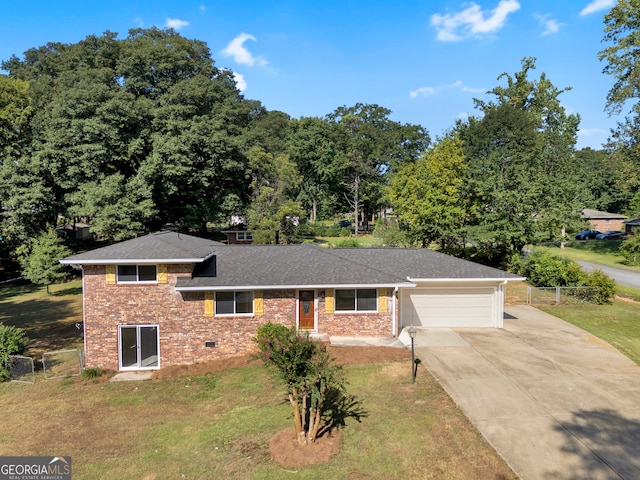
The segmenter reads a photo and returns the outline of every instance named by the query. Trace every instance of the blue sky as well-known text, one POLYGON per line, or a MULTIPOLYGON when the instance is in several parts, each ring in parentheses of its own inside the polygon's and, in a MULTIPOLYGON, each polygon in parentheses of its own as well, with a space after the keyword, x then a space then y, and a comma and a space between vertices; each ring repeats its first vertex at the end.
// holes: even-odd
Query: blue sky
POLYGON ((496 77, 505 72, 512 75, 520 70, 522 57, 537 57, 535 79, 544 71, 557 88, 573 87, 560 97, 567 111, 582 115, 578 147, 600 148, 621 117, 610 117, 603 111, 605 98, 615 79, 601 73, 604 65, 596 58, 603 46, 603 18, 615 0, 472 0, 333 1, 208 1, 130 0, 126 1, 56 0, 4 0, 0 17, 0 61, 50 42, 75 43, 89 35, 109 30, 124 38, 130 28, 172 27, 186 37, 206 41, 218 66, 236 71, 238 84, 247 98, 259 100, 270 110, 281 110, 292 116, 323 116, 344 105, 351 106, 358 102, 378 104, 392 110, 392 120, 423 125, 434 138, 453 126, 457 118, 475 114, 473 98, 489 99, 483 93, 500 84, 496 77))

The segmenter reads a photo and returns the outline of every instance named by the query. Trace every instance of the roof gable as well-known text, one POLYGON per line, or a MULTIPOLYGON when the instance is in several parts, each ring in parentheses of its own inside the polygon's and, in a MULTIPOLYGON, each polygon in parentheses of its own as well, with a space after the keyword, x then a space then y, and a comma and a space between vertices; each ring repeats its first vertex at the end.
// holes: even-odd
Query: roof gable
POLYGON ((583 209, 582 214, 582 218, 595 220, 598 219, 624 219, 629 218, 624 215, 606 212, 590 209, 583 209))
POLYGON ((128 240, 65 258, 60 263, 73 265, 92 264, 124 264, 152 262, 163 263, 201 263, 211 256, 217 248, 225 248, 224 244, 211 240, 170 231, 163 231, 128 240))

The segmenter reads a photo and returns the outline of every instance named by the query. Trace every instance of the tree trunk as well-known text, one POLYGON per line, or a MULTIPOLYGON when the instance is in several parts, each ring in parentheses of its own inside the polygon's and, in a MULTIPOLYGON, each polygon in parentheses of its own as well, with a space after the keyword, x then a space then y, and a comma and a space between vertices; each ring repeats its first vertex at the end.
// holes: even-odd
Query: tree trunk
POLYGON ((302 424, 300 416, 299 406, 297 400, 293 397, 297 395, 296 394, 295 388, 289 396, 290 403, 293 409, 294 419, 294 423, 296 435, 296 439, 300 445, 305 444, 304 437, 304 433, 302 429, 302 424))

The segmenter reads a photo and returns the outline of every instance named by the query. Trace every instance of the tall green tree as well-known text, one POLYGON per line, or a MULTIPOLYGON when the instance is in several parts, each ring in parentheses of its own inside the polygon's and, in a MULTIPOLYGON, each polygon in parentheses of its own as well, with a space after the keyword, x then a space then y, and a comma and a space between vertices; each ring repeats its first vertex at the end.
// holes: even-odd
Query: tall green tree
POLYGON ((21 266, 23 275, 32 282, 41 285, 45 285, 49 294, 49 285, 61 282, 67 278, 68 274, 64 266, 59 263, 59 260, 66 256, 71 255, 72 251, 67 247, 54 229, 49 229, 36 238, 31 240, 29 243, 21 245, 17 250, 18 260, 21 266))
POLYGON ((319 215, 324 216, 335 214, 335 208, 341 191, 340 180, 342 171, 338 148, 336 141, 336 125, 320 118, 309 117, 291 120, 288 141, 288 150, 290 158, 297 166, 303 177, 301 182, 298 199, 308 213, 309 220, 314 223, 319 215))
POLYGON ((535 66, 535 58, 523 58, 521 71, 512 76, 505 72, 497 78, 507 82, 489 91, 495 98, 489 101, 476 100, 476 105, 483 114, 481 118, 471 117, 468 122, 460 122, 457 128, 463 141, 470 169, 469 194, 476 202, 476 216, 472 224, 471 232, 483 258, 496 264, 528 243, 559 236, 563 226, 573 221, 584 204, 580 181, 579 162, 575 155, 575 145, 580 116, 567 114, 558 97, 568 89, 557 89, 544 73, 537 79, 531 79, 530 75, 535 66))
POLYGON ((628 101, 634 102, 631 110, 638 114, 640 112, 637 100, 640 96, 640 32, 638 28, 640 21, 640 3, 636 0, 618 0, 617 4, 605 15, 604 20, 605 25, 603 41, 610 44, 598 53, 598 58, 606 63, 602 73, 611 75, 616 79, 615 83, 608 93, 607 97, 606 110, 612 113, 620 113, 628 101))
POLYGON ((414 163, 408 163, 400 168, 391 181, 389 196, 392 205, 401 223, 409 226, 409 236, 426 248, 431 242, 437 242, 443 251, 451 251, 458 245, 465 242, 465 225, 471 216, 471 206, 466 196, 464 185, 467 180, 467 167, 463 151, 462 140, 451 135, 440 139, 419 159, 414 163))
POLYGON ((391 111, 378 105, 358 103, 351 107, 340 107, 326 117, 339 127, 338 145, 341 165, 344 173, 342 182, 348 207, 353 213, 356 227, 381 207, 384 187, 388 183, 388 179, 396 168, 403 163, 415 161, 428 145, 429 141, 428 133, 419 125, 401 124, 390 119, 391 111))
POLYGON ((95 233, 112 239, 130 237, 144 231, 157 229, 169 221, 189 228, 206 228, 207 222, 224 218, 230 209, 247 201, 246 157, 241 139, 251 123, 259 104, 245 101, 236 87, 231 72, 216 67, 204 42, 187 39, 173 31, 152 28, 131 30, 126 38, 119 40, 116 34, 108 32, 101 36, 90 36, 76 44, 51 44, 27 51, 23 59, 13 58, 3 64, 13 78, 29 82, 34 109, 31 155, 24 161, 23 171, 33 172, 47 194, 54 215, 46 224, 34 225, 35 231, 55 222, 58 213, 89 217, 100 214, 98 204, 113 207, 119 212, 119 221, 107 229, 104 221, 90 222, 95 233))
POLYGON ((301 178, 295 163, 291 161, 287 155, 274 156, 260 147, 253 147, 249 153, 249 171, 251 179, 252 201, 248 210, 248 221, 255 243, 270 244, 276 242, 276 230, 280 234, 278 241, 282 243, 298 243, 297 233, 299 224, 305 214, 297 201, 293 200, 301 178))

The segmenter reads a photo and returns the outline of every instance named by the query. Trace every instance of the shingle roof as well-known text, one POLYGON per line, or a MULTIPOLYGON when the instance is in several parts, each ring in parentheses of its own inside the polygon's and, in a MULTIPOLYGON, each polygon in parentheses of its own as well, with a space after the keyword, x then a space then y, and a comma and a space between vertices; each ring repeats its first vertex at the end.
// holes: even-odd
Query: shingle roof
POLYGON ((189 235, 168 231, 163 231, 128 240, 111 245, 68 257, 62 260, 61 263, 74 265, 91 264, 118 264, 151 262, 174 263, 199 263, 204 261, 219 247, 225 247, 222 243, 189 235))
POLYGON ((260 287, 266 288, 310 286, 352 286, 363 285, 392 286, 411 285, 413 280, 515 280, 521 277, 499 270, 425 249, 326 249, 307 244, 297 245, 260 245, 240 246, 230 245, 217 250, 215 256, 195 269, 192 278, 178 278, 176 290, 195 290, 207 288, 260 287))
POLYGON ((624 215, 606 212, 590 209, 582 209, 582 218, 589 219, 622 219, 629 218, 624 215))
POLYGON ((177 278, 176 290, 227 289, 242 287, 276 288, 367 285, 384 287, 411 285, 416 281, 485 280, 517 280, 521 277, 496 269, 426 249, 363 248, 347 249, 328 249, 309 244, 285 245, 227 245, 215 241, 173 232, 158 232, 65 258, 61 262, 66 264, 83 265, 150 263, 193 263, 197 264, 192 276, 177 278))

